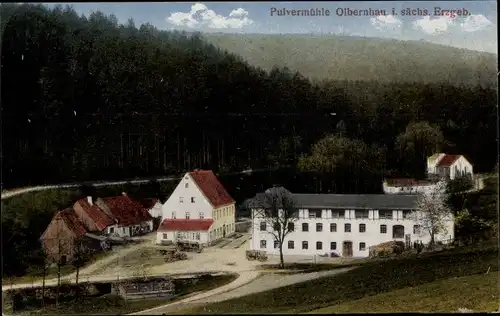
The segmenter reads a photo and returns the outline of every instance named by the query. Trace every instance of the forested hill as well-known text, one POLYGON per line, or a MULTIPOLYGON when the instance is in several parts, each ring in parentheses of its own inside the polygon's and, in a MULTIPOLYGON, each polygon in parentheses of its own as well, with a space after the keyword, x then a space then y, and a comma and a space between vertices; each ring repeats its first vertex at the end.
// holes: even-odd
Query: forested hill
POLYGON ((288 68, 292 71, 298 71, 307 77, 317 79, 346 80, 375 80, 381 82, 407 82, 463 84, 471 85, 496 86, 497 62, 498 58, 496 54, 467 50, 420 41, 403 41, 387 39, 328 35, 294 35, 224 34, 204 34, 206 39, 218 47, 241 56, 252 65, 268 70, 275 66, 288 68))
MULTIPOLYGON (((364 82, 361 75, 354 81, 327 80, 314 84, 298 72, 276 68, 268 72, 248 64, 241 57, 224 52, 195 34, 160 31, 150 25, 119 25, 116 17, 96 13, 82 17, 69 8, 48 9, 39 5, 2 4, 0 20, 2 33, 1 54, 2 142, 2 186, 21 186, 33 184, 102 179, 116 179, 177 173, 196 168, 208 168, 219 171, 276 166, 296 166, 311 173, 321 185, 318 190, 326 192, 362 192, 364 183, 378 183, 386 175, 422 176, 426 156, 438 150, 468 155, 477 171, 490 170, 496 162, 496 91, 478 86, 462 87, 440 84, 406 83, 386 83, 376 80, 364 82)), ((316 55, 311 61, 312 66, 320 59, 326 69, 330 57, 316 55)), ((405 62, 411 64, 414 59, 407 55, 405 62)), ((356 63, 345 56, 347 63, 356 63)))

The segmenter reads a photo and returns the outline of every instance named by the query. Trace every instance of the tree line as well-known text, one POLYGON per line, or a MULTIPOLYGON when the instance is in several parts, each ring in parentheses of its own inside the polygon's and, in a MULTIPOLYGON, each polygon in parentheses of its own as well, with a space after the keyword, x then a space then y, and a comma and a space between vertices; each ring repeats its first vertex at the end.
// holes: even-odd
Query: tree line
POLYGON ((378 179, 391 175, 421 177, 424 171, 425 157, 436 151, 467 154, 477 171, 490 170, 496 162, 496 91, 492 89, 441 84, 338 81, 327 80, 312 82, 299 73, 276 68, 268 72, 249 65, 243 60, 206 42, 201 34, 159 30, 149 24, 135 26, 133 19, 121 26, 115 16, 96 12, 87 16, 79 15, 70 7, 57 7, 51 10, 41 5, 1 4, 2 51, 3 187, 46 183, 155 176, 198 168, 209 168, 219 172, 271 166, 291 166, 317 175, 317 191, 334 192, 338 178, 351 181, 354 188, 374 177, 378 179))

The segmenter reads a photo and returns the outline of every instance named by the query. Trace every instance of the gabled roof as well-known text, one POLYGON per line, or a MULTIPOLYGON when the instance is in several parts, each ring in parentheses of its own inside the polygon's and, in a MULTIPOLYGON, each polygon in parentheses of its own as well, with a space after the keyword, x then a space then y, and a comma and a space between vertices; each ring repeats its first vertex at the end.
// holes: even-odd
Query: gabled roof
POLYGON ((442 154, 440 153, 436 153, 432 155, 433 156, 428 157, 428 162, 430 163, 434 163, 437 158, 442 154))
POLYGON ((113 216, 118 220, 118 224, 122 226, 137 225, 153 219, 146 208, 138 202, 126 195, 121 196, 101 198, 108 207, 113 216))
POLYGON ((97 227, 99 231, 103 231, 107 227, 115 224, 115 220, 110 217, 96 205, 91 205, 85 198, 77 201, 77 203, 81 206, 84 211, 91 219, 97 227))
POLYGON ((437 167, 448 167, 452 165, 455 161, 459 159, 463 155, 449 155, 447 154, 441 158, 438 162, 436 166, 437 167))
POLYGON ((385 182, 387 186, 394 187, 405 187, 420 186, 424 186, 431 185, 436 183, 436 181, 424 180, 418 180, 410 178, 394 178, 390 179, 386 179, 385 182))
POLYGON ((161 202, 156 198, 146 198, 141 201, 141 204, 148 209, 152 209, 159 201, 161 205, 161 202))
POLYGON ((159 232, 168 231, 205 231, 209 230, 212 225, 213 225, 214 221, 213 219, 165 219, 160 225, 158 229, 159 232))
POLYGON ((210 203, 215 208, 235 203, 234 199, 232 198, 218 179, 215 175, 211 170, 194 170, 196 171, 189 172, 189 174, 197 185, 198 187, 210 203))
POLYGON ((62 219, 69 229, 74 233, 76 237, 80 237, 84 236, 87 232, 87 231, 82 222, 80 221, 72 208, 68 208, 56 213, 56 214, 54 218, 55 220, 62 219))

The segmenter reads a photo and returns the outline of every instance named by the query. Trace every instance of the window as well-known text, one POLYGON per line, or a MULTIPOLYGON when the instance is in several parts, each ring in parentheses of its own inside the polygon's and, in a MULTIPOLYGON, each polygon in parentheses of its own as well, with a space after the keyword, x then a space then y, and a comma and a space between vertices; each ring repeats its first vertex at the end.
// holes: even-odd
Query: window
POLYGON ((276 231, 280 231, 280 227, 281 228, 279 223, 273 223, 273 230, 276 231))
POLYGON ((190 219, 190 213, 188 212, 185 213, 185 218, 188 219, 190 219))
POLYGON ((380 225, 380 233, 382 234, 386 234, 387 232, 387 225, 380 225))
POLYGON ((323 224, 321 223, 316 223, 316 231, 319 232, 323 231, 323 224))
POLYGON ((162 239, 163 238, 164 240, 168 239, 168 234, 167 233, 163 233, 162 239))
POLYGON ((191 197, 191 203, 195 203, 195 197, 191 197))
POLYGON ((337 232, 337 224, 335 223, 331 223, 330 226, 330 232, 337 232))
POLYGON ((308 241, 302 241, 302 249, 308 249, 308 241))
POLYGON ((321 218, 321 212, 323 211, 319 210, 309 210, 309 218, 321 218))
POLYGON ((294 241, 288 241, 288 249, 294 249, 294 241))
POLYGON ((202 212, 199 213, 199 218, 202 219, 204 219, 204 213, 202 212))
POLYGON ((267 246, 267 241, 265 240, 261 240, 260 243, 260 247, 261 249, 265 249, 267 246))
POLYGON ((276 239, 274 242, 274 247, 275 249, 279 248, 279 243, 276 239))
POLYGON ((306 232, 309 231, 308 223, 302 223, 302 231, 306 232))
POLYGON ((362 233, 366 232, 366 224, 359 224, 359 232, 362 233))
POLYGON ((323 242, 320 241, 316 242, 316 250, 322 250, 322 243, 323 242))
POLYGON ((380 210, 379 213, 379 219, 393 219, 393 212, 390 210, 383 210, 385 211, 380 210))
POLYGON ((364 242, 360 242, 359 245, 359 250, 362 251, 366 250, 366 244, 364 242))
POLYGON ((110 234, 114 233, 114 227, 110 227, 109 230, 109 232, 110 234))
POLYGON ((337 243, 335 242, 331 242, 330 245, 330 249, 332 250, 336 250, 337 248, 337 243))
POLYGON ((267 227, 266 222, 260 222, 260 231, 266 231, 267 229, 267 227))
POLYGON ((196 240, 200 240, 200 233, 196 233, 195 236, 196 240))
POLYGON ((183 197, 179 197, 179 203, 183 203, 183 197))
POLYGON ((418 225, 414 225, 413 228, 413 234, 420 234, 420 226, 418 225))
POLYGON ((295 228, 295 224, 293 223, 288 223, 288 230, 289 232, 293 232, 295 228))
POLYGON ((176 212, 172 212, 172 219, 176 219, 176 212))
POLYGON ((345 215, 345 211, 343 210, 338 210, 336 211, 332 211, 332 218, 343 218, 345 215))
POLYGON ((185 183, 185 188, 188 188, 189 187, 189 183, 185 183))
POLYGON ((347 232, 351 232, 351 224, 347 223, 344 225, 344 231, 347 232))
POLYGON ((368 217, 369 211, 367 210, 356 210, 355 213, 355 218, 358 219, 367 219, 369 216, 368 217))

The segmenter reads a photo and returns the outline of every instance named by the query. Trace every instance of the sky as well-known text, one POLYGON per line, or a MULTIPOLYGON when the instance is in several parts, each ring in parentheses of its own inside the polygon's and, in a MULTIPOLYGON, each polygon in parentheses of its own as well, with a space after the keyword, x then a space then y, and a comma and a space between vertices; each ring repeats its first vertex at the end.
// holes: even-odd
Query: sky
POLYGON ((161 2, 93 3, 58 3, 62 5, 70 5, 78 12, 86 15, 98 10, 108 15, 114 14, 121 24, 132 18, 137 26, 148 22, 163 30, 180 30, 208 32, 276 34, 286 34, 290 33, 356 36, 386 38, 405 40, 421 40, 456 47, 488 52, 497 53, 497 1, 417 1, 413 2, 393 1, 340 1, 336 2, 197 2, 165 3, 161 2), (355 10, 367 10, 359 15, 355 10))

